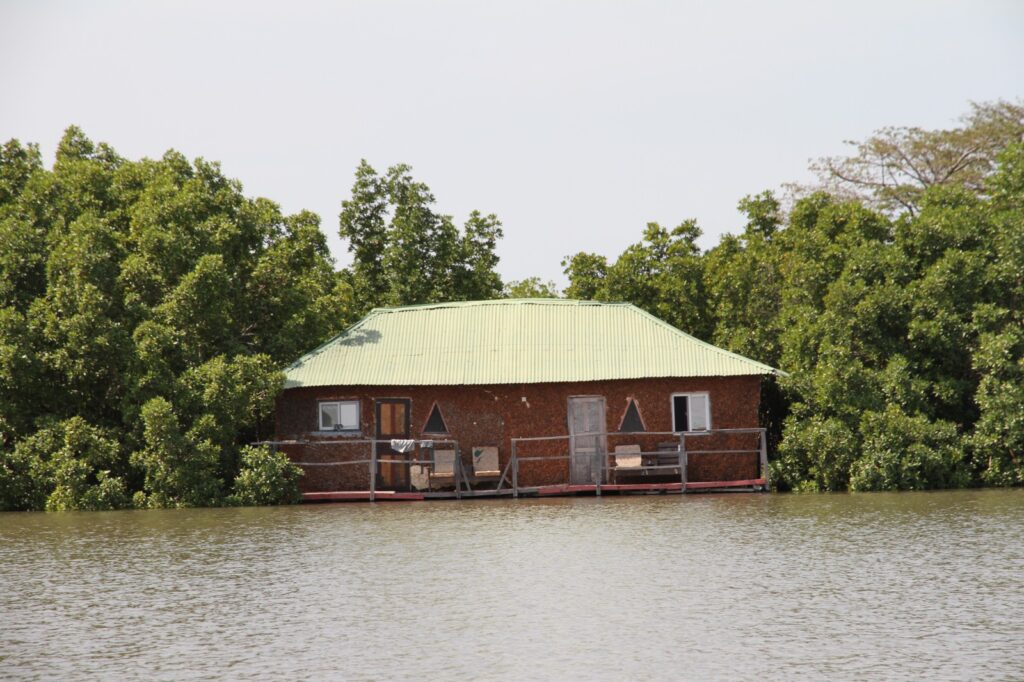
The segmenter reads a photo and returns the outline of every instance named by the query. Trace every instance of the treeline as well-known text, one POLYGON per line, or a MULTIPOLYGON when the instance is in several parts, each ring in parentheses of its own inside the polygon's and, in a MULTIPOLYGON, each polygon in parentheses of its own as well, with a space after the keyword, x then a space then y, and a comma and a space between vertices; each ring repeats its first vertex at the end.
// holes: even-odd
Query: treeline
POLYGON ((583 252, 565 260, 569 297, 629 301, 706 340, 789 372, 765 397, 769 424, 781 439, 772 466, 775 481, 783 490, 901 490, 1024 483, 1024 143, 1024 107, 1000 102, 975 107, 960 127, 950 130, 886 129, 859 145, 852 156, 818 161, 821 183, 817 188, 796 188, 797 198, 786 211, 770 191, 743 199, 738 206, 748 217, 742 233, 724 236, 716 247, 702 254, 695 244, 700 232, 691 221, 670 230, 650 223, 640 240, 614 260, 583 252))
POLYGON ((216 165, 170 152, 159 160, 126 161, 107 145, 93 143, 72 127, 60 142, 52 170, 44 169, 37 147, 10 141, 0 149, 0 509, 91 509, 268 502, 295 496, 295 470, 267 450, 244 446, 263 433, 282 380, 279 367, 336 326, 342 299, 316 215, 283 216, 269 200, 244 198, 239 184, 224 177, 216 165))
POLYGON ((245 197, 239 183, 224 176, 218 165, 170 151, 158 160, 129 161, 72 126, 60 141, 52 169, 45 169, 37 146, 12 140, 0 147, 0 510, 67 510, 281 503, 296 500, 301 470, 270 448, 250 445, 273 435, 273 404, 284 383, 281 368, 377 306, 502 296, 494 250, 502 230, 495 216, 473 212, 462 229, 434 210, 429 188, 413 179, 407 166, 395 166, 381 176, 364 162, 357 170, 351 197, 343 203, 340 225, 354 255, 354 266, 337 271, 316 214, 283 215, 275 202, 245 197))
MULTIPOLYGON (((349 244, 352 266, 336 270, 315 214, 284 215, 273 201, 249 198, 216 164, 170 152, 158 160, 129 161, 71 127, 60 142, 52 169, 44 168, 37 146, 12 140, 0 148, 0 509, 85 509, 275 503, 295 500, 300 470, 271 449, 248 445, 271 435, 273 403, 283 383, 282 367, 377 306, 492 298, 560 295, 553 284, 534 278, 504 283, 496 271, 502 226, 496 216, 474 211, 461 226, 437 210, 434 195, 402 165, 379 172, 363 161, 339 217, 340 234, 349 244)), ((766 391, 767 420, 779 442, 772 466, 780 487, 802 489, 911 489, 973 485, 1020 485, 1024 475, 1024 107, 1001 102, 978 106, 953 130, 887 129, 857 146, 852 155, 816 163, 822 181, 814 188, 793 188, 797 199, 785 207, 770 191, 740 201, 747 225, 707 252, 697 247, 700 230, 692 220, 669 229, 653 223, 615 260, 584 252, 564 259, 568 297, 632 302, 692 334, 790 372, 766 391)))

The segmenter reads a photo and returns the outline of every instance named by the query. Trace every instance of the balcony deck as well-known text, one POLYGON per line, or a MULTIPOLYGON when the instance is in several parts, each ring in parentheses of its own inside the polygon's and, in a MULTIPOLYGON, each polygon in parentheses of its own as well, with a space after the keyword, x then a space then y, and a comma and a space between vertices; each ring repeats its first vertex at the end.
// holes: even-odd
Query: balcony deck
MULTIPOLYGON (((574 438, 597 436, 602 439, 625 437, 635 441, 640 434, 608 433, 512 438, 510 455, 498 477, 496 470, 478 478, 463 462, 458 445, 452 441, 424 441, 403 456, 389 450, 387 441, 348 441, 345 446, 366 446, 369 455, 340 460, 295 462, 304 467, 341 467, 350 473, 361 473, 363 485, 352 485, 352 489, 303 492, 302 502, 385 501, 419 501, 441 499, 572 496, 576 495, 685 494, 705 492, 757 492, 769 489, 766 438, 764 429, 721 429, 712 431, 688 433, 644 433, 643 437, 672 437, 673 441, 658 444, 660 448, 643 451, 635 444, 629 452, 606 452, 607 448, 582 455, 572 444, 574 438), (729 480, 687 480, 692 457, 710 456, 756 456, 757 462, 755 477, 729 480), (707 445, 688 451, 687 441, 716 435, 732 438, 754 438, 753 447, 709 449, 707 445), (543 482, 521 473, 521 468, 557 467, 565 473, 543 482), (442 462, 433 455, 438 445, 455 454, 442 462), (619 467, 617 457, 631 458, 627 466, 619 467), (395 485, 395 471, 400 471, 401 484, 395 485), (414 484, 413 470, 417 471, 419 486, 414 484), (580 482, 580 463, 585 474, 580 482), (435 478, 443 482, 435 487, 435 478), (385 480, 385 470, 392 480, 385 480)), ((281 441, 271 445, 294 445, 299 443, 281 441)))

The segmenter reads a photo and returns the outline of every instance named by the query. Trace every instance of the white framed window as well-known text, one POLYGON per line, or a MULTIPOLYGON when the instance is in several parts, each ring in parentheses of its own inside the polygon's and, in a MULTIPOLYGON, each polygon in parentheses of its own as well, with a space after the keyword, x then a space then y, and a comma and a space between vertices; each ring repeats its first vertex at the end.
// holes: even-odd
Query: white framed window
POLYGON ((710 408, 709 394, 705 392, 697 393, 677 393, 672 395, 673 432, 689 431, 705 431, 711 429, 710 408))
POLYGON ((358 400, 319 402, 318 409, 319 431, 334 431, 357 432, 360 427, 360 405, 358 400))

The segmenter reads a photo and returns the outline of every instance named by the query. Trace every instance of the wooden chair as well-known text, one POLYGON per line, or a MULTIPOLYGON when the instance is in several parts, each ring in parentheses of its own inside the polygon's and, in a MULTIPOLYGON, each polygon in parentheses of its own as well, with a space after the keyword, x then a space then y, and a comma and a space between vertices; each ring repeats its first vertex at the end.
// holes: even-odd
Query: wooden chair
POLYGON ((614 460, 614 465, 610 470, 617 481, 620 474, 642 474, 644 470, 642 458, 642 450, 640 445, 636 444, 634 445, 620 445, 615 447, 614 460))
POLYGON ((676 441, 660 442, 658 445, 658 454, 655 463, 660 466, 665 466, 676 467, 671 469, 662 469, 658 471, 658 475, 663 475, 680 476, 680 471, 678 467, 679 461, 680 443, 676 441))
POLYGON ((455 483, 455 468, 456 450, 435 450, 433 460, 433 469, 429 475, 429 486, 434 487, 435 483, 447 485, 455 483))
POLYGON ((485 480, 498 479, 501 475, 499 459, 498 447, 492 446, 482 446, 472 448, 473 475, 475 480, 485 480))

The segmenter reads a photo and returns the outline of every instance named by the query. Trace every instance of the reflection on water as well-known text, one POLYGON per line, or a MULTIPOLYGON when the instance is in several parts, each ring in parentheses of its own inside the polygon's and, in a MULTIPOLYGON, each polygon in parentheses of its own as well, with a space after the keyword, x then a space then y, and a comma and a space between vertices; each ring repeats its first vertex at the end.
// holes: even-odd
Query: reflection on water
POLYGON ((1024 678, 1024 490, 846 495, 739 495, 358 504, 280 508, 0 515, 0 678, 303 678, 676 678, 1024 678))

